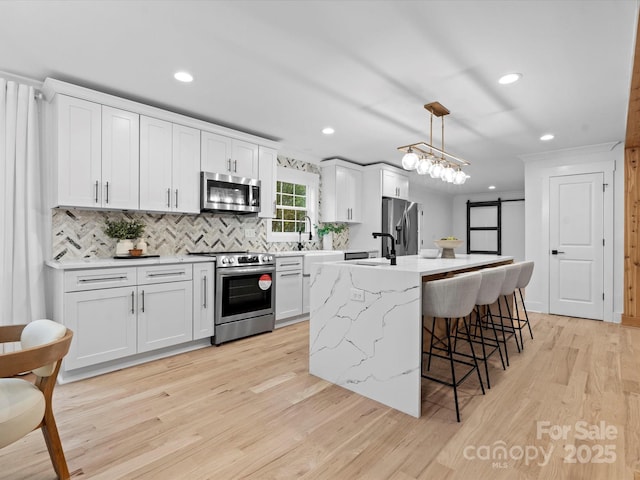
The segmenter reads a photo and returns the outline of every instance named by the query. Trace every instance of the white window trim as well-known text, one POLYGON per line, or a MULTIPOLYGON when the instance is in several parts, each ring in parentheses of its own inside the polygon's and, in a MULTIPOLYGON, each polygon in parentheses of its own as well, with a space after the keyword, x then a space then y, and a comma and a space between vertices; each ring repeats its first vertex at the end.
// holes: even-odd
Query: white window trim
MULTIPOLYGON (((307 185, 307 213, 311 220, 311 228, 315 238, 315 231, 314 227, 318 222, 319 198, 319 174, 307 172, 300 170, 278 166, 276 174, 278 181, 307 185)), ((299 237, 297 232, 272 232, 271 220, 269 218, 267 228, 267 242, 298 242, 299 237)), ((302 240, 308 240, 308 232, 302 235, 302 240)))

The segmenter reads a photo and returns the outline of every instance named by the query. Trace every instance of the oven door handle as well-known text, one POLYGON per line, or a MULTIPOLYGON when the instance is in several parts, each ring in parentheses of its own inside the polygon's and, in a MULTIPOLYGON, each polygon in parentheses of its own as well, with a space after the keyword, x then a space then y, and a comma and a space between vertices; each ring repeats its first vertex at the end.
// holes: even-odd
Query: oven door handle
POLYGON ((275 273, 275 267, 262 267, 242 267, 220 268, 218 270, 218 275, 223 276, 231 276, 239 274, 269 273, 275 273))

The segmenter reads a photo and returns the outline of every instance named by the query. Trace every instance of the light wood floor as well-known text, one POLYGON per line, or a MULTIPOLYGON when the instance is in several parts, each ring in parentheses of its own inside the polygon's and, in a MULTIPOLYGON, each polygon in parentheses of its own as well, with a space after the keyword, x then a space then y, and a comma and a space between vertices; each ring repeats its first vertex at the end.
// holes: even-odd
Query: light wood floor
MULTIPOLYGON (((526 336, 524 353, 511 353, 511 366, 504 372, 496 364, 492 370, 493 388, 483 397, 473 377, 462 386, 462 423, 456 423, 451 390, 423 380, 423 417, 418 420, 308 375, 308 327, 305 322, 263 335, 197 351, 71 384, 58 386, 53 401, 72 478, 108 479, 361 479, 633 479, 635 470, 640 470, 640 329, 564 317, 533 315, 534 341, 526 336), (576 440, 577 421, 617 428, 615 439, 576 440), (537 421, 570 429, 566 439, 553 440, 547 434, 537 435, 537 421), (491 449, 502 445, 508 449, 507 460, 491 460, 491 449), (528 462, 518 454, 536 449, 540 456, 528 462), (549 462, 544 466, 539 448, 553 449, 549 462), (577 463, 564 463, 575 446, 577 463), (592 461, 610 459, 615 458, 610 464, 592 461)), ((0 479, 55 479, 41 434, 35 431, 17 443, 0 450, 0 479)))

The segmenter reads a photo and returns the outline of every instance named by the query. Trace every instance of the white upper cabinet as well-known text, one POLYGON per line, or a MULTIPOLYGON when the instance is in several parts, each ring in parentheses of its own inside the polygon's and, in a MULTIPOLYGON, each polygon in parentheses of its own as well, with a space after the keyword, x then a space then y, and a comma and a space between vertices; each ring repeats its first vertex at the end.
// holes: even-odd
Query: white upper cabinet
POLYGON ((142 116, 140 120, 140 210, 192 213, 199 213, 199 190, 200 146, 200 130, 149 117, 142 116))
POLYGON ((260 198, 260 211, 258 216, 262 218, 274 218, 276 213, 276 183, 277 161, 277 153, 275 149, 260 146, 258 156, 259 160, 258 171, 261 183, 260 198))
POLYGON ((56 186, 53 204, 67 206, 121 209, 138 209, 139 129, 139 116, 133 113, 62 95, 57 95, 55 107, 56 122, 54 140, 57 144, 56 186))
POLYGON ((57 181, 54 185, 56 193, 52 203, 56 205, 87 207, 102 207, 101 144, 101 123, 102 119, 101 105, 67 96, 58 95, 53 106, 55 112, 54 135, 57 146, 57 181))
POLYGON ((50 206, 173 212, 200 214, 200 171, 210 172, 261 180, 264 186, 261 201, 264 207, 259 216, 265 218, 272 218, 275 183, 275 162, 278 144, 272 141, 161 109, 56 80, 47 77, 42 88, 49 103, 46 110, 48 132, 46 152, 51 152, 51 161, 47 161, 47 177, 52 179, 50 206))
POLYGON ((105 106, 102 106, 102 159, 103 207, 119 209, 137 209, 139 192, 139 115, 134 113, 105 106))
POLYGON ((173 124, 173 131, 172 187, 173 198, 172 211, 187 213, 200 213, 200 191, 199 184, 200 162, 200 131, 189 127, 173 124))
POLYGON ((140 209, 152 211, 171 211, 172 163, 172 124, 163 120, 142 116, 140 120, 140 209))
POLYGON ((202 147, 201 158, 201 171, 216 173, 248 178, 258 178, 258 145, 248 142, 227 137, 209 132, 202 131, 201 143, 202 147))
POLYGON ((408 199, 409 195, 409 177, 405 175, 388 170, 382 169, 382 196, 387 197, 392 197, 404 199, 408 199))
POLYGON ((323 193, 322 200, 322 222, 334 222, 357 223, 361 221, 362 172, 360 166, 341 161, 331 160, 326 163, 321 164, 322 168, 323 193))

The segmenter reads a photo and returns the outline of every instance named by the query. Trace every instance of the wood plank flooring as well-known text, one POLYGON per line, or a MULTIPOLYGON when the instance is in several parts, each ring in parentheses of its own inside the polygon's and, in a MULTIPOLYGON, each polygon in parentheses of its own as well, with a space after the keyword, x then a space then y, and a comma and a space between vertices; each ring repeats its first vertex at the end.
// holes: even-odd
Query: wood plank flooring
MULTIPOLYGON (((493 358, 492 388, 482 397, 476 378, 470 377, 461 388, 462 423, 456 423, 451 389, 423 380, 423 416, 418 420, 311 376, 308 372, 308 326, 305 322, 262 335, 169 358, 56 388, 54 406, 72 479, 309 479, 635 479, 640 468, 640 330, 590 320, 533 314, 534 341, 526 335, 524 352, 511 351, 511 366, 503 372, 497 357, 493 358), (607 439, 582 439, 580 427, 602 424, 617 431, 607 439), (564 428, 567 438, 550 436, 564 428), (550 456, 544 461, 541 448, 550 456)), ((51 480, 55 478, 41 433, 33 432, 19 442, 0 450, 0 479, 51 480)))

